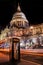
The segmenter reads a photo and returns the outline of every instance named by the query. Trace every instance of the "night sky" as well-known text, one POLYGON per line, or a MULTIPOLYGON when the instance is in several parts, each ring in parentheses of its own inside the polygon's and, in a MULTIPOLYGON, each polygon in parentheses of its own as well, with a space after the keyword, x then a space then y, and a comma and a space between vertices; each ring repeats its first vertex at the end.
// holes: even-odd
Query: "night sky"
POLYGON ((18 3, 19 1, 22 12, 24 12, 24 13, 29 21, 30 26, 31 25, 35 24, 33 25, 43 23, 43 4, 42 0, 0 0, 0 29, 2 29, 6 27, 6 25, 9 25, 9 23, 11 20, 13 15, 16 11, 18 3))

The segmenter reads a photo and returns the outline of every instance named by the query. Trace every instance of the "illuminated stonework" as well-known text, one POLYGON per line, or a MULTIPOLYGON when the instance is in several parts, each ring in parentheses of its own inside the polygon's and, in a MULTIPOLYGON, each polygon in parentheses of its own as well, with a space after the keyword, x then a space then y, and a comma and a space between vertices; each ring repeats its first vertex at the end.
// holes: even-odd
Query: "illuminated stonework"
POLYGON ((29 29, 29 33, 30 31, 32 35, 42 34, 43 36, 43 22, 42 24, 34 25, 30 26, 29 29))
POLYGON ((15 14, 14 14, 10 23, 10 30, 11 28, 13 32, 12 35, 15 36, 19 36, 17 37, 24 35, 25 35, 25 32, 27 35, 26 31, 29 26, 29 22, 26 18, 25 14, 22 12, 20 7, 18 3, 17 13, 16 11, 15 14))
POLYGON ((36 46, 36 49, 38 45, 40 48, 40 45, 43 45, 43 23, 41 24, 29 26, 29 22, 26 17, 25 15, 21 10, 20 6, 18 4, 17 12, 13 15, 12 20, 11 20, 9 29, 7 28, 6 28, 1 32, 0 39, 5 39, 7 37, 13 37, 21 39, 20 40, 20 44, 22 48, 26 48, 27 49, 28 48, 29 49, 33 48, 32 49, 36 46))
POLYGON ((27 19, 26 18, 25 14, 22 12, 20 7, 18 3, 17 13, 16 11, 15 14, 14 14, 10 23, 10 26, 14 26, 15 27, 16 26, 20 28, 21 27, 25 27, 29 26, 29 23, 27 19))
POLYGON ((6 39, 7 35, 7 34, 9 31, 8 26, 7 28, 7 25, 5 29, 1 31, 0 40, 5 39, 6 39))

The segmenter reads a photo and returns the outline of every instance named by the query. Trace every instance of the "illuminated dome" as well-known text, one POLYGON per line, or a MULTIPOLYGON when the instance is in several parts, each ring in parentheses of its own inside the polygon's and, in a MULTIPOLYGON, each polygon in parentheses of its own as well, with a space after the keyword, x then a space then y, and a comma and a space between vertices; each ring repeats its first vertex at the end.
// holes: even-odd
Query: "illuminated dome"
POLYGON ((17 12, 14 14, 12 19, 10 23, 11 26, 14 26, 12 25, 19 27, 25 27, 29 26, 29 23, 27 19, 26 18, 25 14, 22 12, 21 11, 19 4, 18 5, 17 12))

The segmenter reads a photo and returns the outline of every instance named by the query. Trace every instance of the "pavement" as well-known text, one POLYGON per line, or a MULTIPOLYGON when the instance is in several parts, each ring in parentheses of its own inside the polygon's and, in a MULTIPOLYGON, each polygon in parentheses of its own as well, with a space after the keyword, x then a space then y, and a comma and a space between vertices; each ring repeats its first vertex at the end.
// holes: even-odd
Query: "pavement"
MULTIPOLYGON (((23 58, 20 60, 20 62, 12 62, 12 61, 9 61, 9 57, 7 53, 9 53, 9 50, 5 49, 4 50, 0 49, 0 58, 1 60, 0 61, 3 61, 4 63, 0 63, 0 65, 43 65, 43 64, 38 63, 33 61, 29 61, 29 60, 24 59, 23 58), (5 63, 4 61, 6 61, 5 63), (5 51, 5 52, 4 51, 5 51), (5 59, 5 60, 4 59, 5 59)), ((36 56, 40 56, 43 57, 43 53, 42 53, 43 49, 42 50, 37 50, 37 53, 39 51, 39 54, 38 55, 36 55, 36 53, 32 54, 32 55, 35 55, 35 58, 36 56), (40 51, 41 51, 41 54, 40 54, 40 51), (40 55, 39 54, 40 54, 40 55)), ((30 53, 27 50, 24 50, 21 52, 24 54, 26 53, 27 56, 29 54, 31 55, 32 52, 30 53), (25 52, 25 51, 27 51, 25 52)), ((28 58, 25 56, 25 58, 28 58)), ((31 51, 33 51, 31 50, 31 51)), ((35 50, 34 51, 35 52, 35 50)), ((29 50, 30 51, 30 50, 29 50)), ((24 57, 24 56, 23 56, 24 57)))
POLYGON ((19 62, 13 62, 11 61, 3 63, 0 63, 0 65, 42 65, 40 64, 28 61, 21 59, 21 61, 19 62))
POLYGON ((30 61, 27 61, 23 59, 21 59, 21 62, 16 65, 43 65, 41 64, 30 61))
POLYGON ((9 55, 6 55, 2 53, 0 53, 0 63, 9 61, 9 55))
POLYGON ((18 65, 14 62, 9 61, 9 62, 0 63, 0 65, 18 65))

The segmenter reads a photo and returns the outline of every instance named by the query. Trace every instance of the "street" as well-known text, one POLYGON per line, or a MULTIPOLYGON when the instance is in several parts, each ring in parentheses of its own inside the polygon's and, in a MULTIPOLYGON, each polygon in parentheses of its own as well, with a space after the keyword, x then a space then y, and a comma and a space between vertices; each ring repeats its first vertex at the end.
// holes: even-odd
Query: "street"
POLYGON ((36 50, 31 49, 29 50, 21 50, 21 59, 25 60, 26 62, 30 62, 31 64, 31 61, 34 65, 35 62, 36 65, 39 64, 43 65, 43 51, 42 53, 43 48, 42 50, 40 49, 41 50, 34 49, 36 50))
MULTIPOLYGON (((37 52, 37 53, 33 50, 34 51, 30 50, 20 50, 20 54, 22 55, 20 55, 21 59, 20 57, 21 62, 17 65, 29 65, 27 64, 32 65, 43 65, 43 54, 41 50, 41 52, 37 52)), ((9 55, 9 50, 5 49, 3 50, 2 48, 0 51, 0 63, 6 62, 10 60, 9 55)), ((38 50, 37 49, 37 51, 38 51, 38 50)))
POLYGON ((29 63, 35 64, 39 64, 43 65, 43 58, 41 57, 29 55, 24 55, 20 58, 23 60, 24 60, 29 63))

